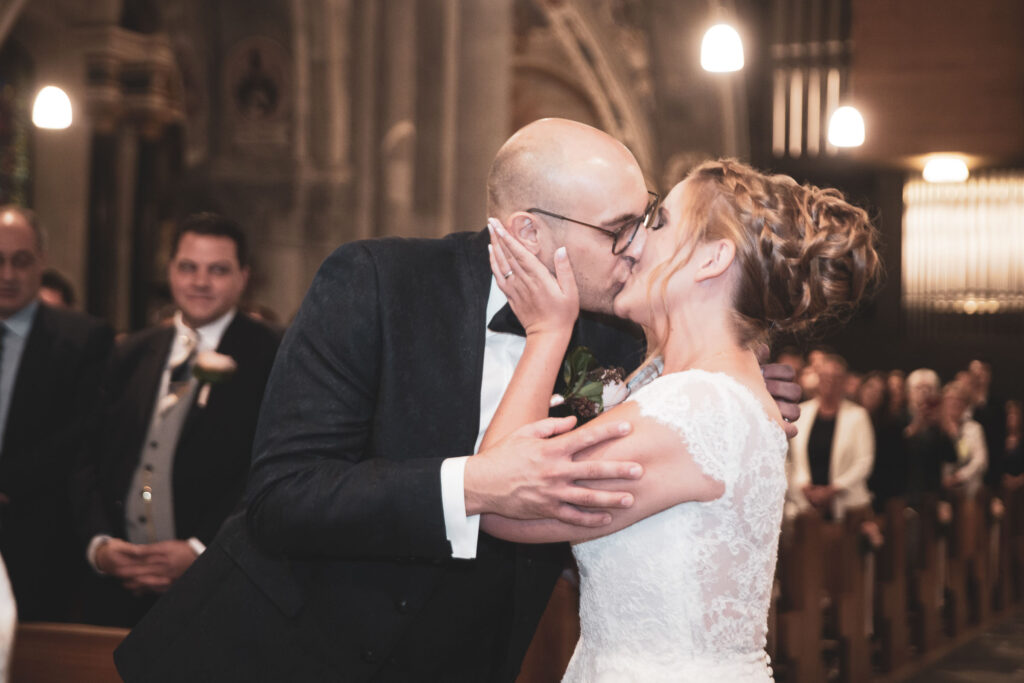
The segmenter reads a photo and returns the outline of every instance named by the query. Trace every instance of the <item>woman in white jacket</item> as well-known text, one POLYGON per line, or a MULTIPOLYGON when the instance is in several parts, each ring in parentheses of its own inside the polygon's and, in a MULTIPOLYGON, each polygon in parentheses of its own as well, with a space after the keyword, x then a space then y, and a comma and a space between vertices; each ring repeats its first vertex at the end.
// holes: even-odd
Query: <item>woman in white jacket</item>
POLYGON ((818 366, 819 390, 817 397, 801 404, 801 415, 797 422, 798 434, 790 443, 788 463, 788 499, 799 510, 815 507, 826 516, 837 520, 842 518, 848 510, 869 505, 871 500, 867 485, 875 458, 875 438, 870 416, 864 408, 843 398, 846 372, 846 362, 838 355, 828 354, 818 366))

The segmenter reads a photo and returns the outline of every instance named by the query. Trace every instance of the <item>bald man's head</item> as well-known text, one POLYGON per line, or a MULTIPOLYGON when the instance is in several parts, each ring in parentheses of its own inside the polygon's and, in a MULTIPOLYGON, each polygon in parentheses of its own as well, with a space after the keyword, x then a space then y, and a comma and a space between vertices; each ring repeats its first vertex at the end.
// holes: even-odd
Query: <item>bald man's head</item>
POLYGON ((513 135, 499 150, 488 175, 488 215, 498 219, 515 238, 553 271, 553 253, 560 247, 566 247, 579 289, 581 309, 611 313, 613 300, 626 278, 639 247, 619 256, 612 251, 616 233, 644 214, 648 201, 648 194, 643 174, 635 158, 623 144, 596 128, 564 119, 542 119, 526 126, 513 135))
POLYGON ((535 207, 542 207, 552 211, 568 210, 567 205, 581 185, 604 181, 609 174, 620 173, 643 176, 635 159, 624 145, 606 133, 588 125, 566 119, 546 118, 530 123, 515 133, 499 150, 490 169, 487 182, 488 202, 488 215, 502 217, 514 211, 535 207))
POLYGON ((23 309, 35 299, 41 284, 42 271, 45 265, 43 253, 43 236, 33 213, 28 210, 8 205, 0 208, 0 320, 6 319, 23 309))

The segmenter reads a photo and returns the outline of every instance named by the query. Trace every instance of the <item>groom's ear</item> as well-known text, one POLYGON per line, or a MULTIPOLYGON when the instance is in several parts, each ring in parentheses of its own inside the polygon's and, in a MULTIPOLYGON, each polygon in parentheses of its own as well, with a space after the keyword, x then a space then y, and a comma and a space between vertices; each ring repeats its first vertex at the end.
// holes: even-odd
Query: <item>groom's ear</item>
POLYGON ((541 246, 539 225, 536 217, 529 213, 520 211, 515 213, 510 216, 506 225, 506 229, 525 247, 535 255, 539 254, 541 246))
POLYGON ((719 239, 700 245, 693 257, 697 259, 698 266, 695 276, 695 281, 699 282, 712 279, 721 275, 726 272, 735 259, 736 253, 736 247, 734 241, 727 239, 719 239))

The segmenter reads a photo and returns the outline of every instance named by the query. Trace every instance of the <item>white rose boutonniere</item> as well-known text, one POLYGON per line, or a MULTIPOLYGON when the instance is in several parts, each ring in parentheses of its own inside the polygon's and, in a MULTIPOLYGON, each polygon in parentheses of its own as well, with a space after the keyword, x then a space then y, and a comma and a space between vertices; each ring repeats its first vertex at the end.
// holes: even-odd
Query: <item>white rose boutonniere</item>
POLYGON ((567 354, 563 367, 563 379, 567 388, 565 395, 557 394, 553 395, 550 403, 551 407, 566 404, 582 421, 591 419, 604 410, 620 403, 629 396, 630 391, 626 384, 623 369, 618 367, 607 368, 599 366, 591 351, 585 347, 576 347, 567 354))
POLYGON ((193 376, 201 383, 197 403, 198 407, 205 408, 207 404, 212 384, 223 382, 231 378, 237 369, 237 363, 232 357, 213 351, 203 351, 197 354, 195 363, 193 367, 193 376))

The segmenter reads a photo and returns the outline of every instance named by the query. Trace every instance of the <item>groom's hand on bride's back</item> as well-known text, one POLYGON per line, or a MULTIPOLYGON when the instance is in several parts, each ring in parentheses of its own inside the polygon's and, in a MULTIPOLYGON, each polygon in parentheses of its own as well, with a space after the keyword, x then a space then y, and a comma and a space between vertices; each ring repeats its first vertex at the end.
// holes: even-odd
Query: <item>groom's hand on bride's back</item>
POLYGON ((494 445, 469 458, 466 464, 464 479, 467 514, 493 513, 515 519, 553 519, 579 526, 594 527, 609 523, 612 519, 607 510, 626 508, 633 504, 633 494, 587 488, 587 482, 608 479, 633 480, 642 477, 643 469, 638 463, 619 461, 573 461, 574 454, 602 442, 629 434, 632 428, 628 422, 598 423, 574 431, 575 417, 545 419, 522 427, 494 445))
POLYGON ((775 363, 767 363, 771 354, 770 347, 766 344, 759 344, 755 351, 765 382, 768 391, 775 400, 786 424, 784 428, 787 438, 791 439, 797 435, 797 428, 794 424, 800 415, 799 403, 802 397, 802 389, 796 381, 796 372, 790 365, 775 363))
POLYGON ((800 415, 799 401, 802 395, 802 390, 800 386, 795 380, 795 372, 791 366, 784 364, 766 364, 761 367, 767 389, 775 400, 786 423, 784 428, 788 439, 794 438, 797 433, 796 421, 800 415))

